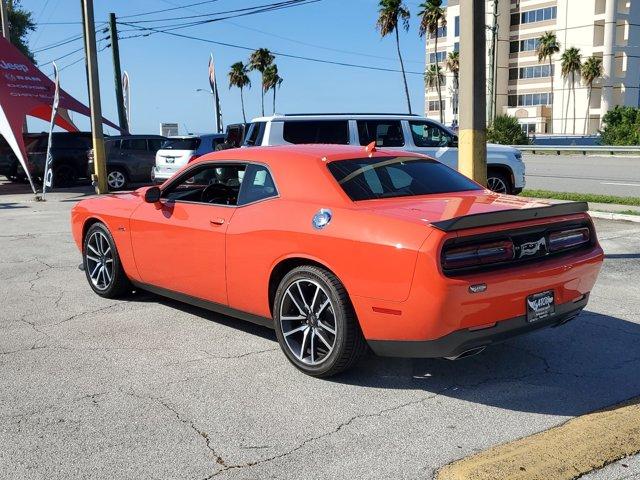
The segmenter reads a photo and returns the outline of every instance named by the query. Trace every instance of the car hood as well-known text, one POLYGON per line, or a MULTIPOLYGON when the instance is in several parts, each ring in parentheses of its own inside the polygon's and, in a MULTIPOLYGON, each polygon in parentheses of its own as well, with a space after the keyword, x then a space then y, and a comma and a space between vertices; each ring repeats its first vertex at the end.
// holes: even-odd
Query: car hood
POLYGON ((511 154, 514 155, 520 151, 515 148, 510 146, 497 144, 493 144, 489 143, 487 146, 487 153, 511 154))
POLYGON ((359 202, 357 208, 373 213, 392 217, 421 224, 429 224, 462 216, 508 210, 517 210, 547 206, 551 203, 533 199, 497 194, 487 190, 460 192, 422 196, 417 197, 374 200, 359 202))

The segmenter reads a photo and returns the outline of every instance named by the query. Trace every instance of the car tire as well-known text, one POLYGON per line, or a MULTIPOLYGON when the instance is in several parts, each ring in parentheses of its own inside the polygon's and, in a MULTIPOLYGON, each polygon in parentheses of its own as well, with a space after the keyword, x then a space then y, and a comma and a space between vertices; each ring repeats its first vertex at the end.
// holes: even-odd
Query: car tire
POLYGON ((311 376, 323 378, 335 375, 353 366, 367 350, 367 345, 359 325, 352 305, 345 288, 338 278, 328 270, 316 266, 304 265, 293 269, 285 275, 276 291, 273 308, 275 329, 279 344, 289 361, 301 371, 311 376))
POLYGON ((75 170, 71 165, 67 164, 62 164, 53 168, 53 188, 63 188, 72 186, 76 183, 77 179, 77 174, 75 170))
POLYGON ((109 229, 103 224, 98 222, 91 225, 86 234, 83 243, 83 265, 87 280, 93 291, 102 297, 109 298, 118 298, 131 291, 132 286, 122 267, 115 243, 109 229))
POLYGON ((487 176, 487 187, 491 190, 497 193, 506 194, 512 194, 513 190, 513 186, 511 180, 506 174, 501 171, 489 170, 487 176))
POLYGON ((123 169, 119 167, 113 167, 108 169, 107 178, 107 182, 109 190, 113 191, 125 189, 128 183, 128 177, 127 172, 123 169))

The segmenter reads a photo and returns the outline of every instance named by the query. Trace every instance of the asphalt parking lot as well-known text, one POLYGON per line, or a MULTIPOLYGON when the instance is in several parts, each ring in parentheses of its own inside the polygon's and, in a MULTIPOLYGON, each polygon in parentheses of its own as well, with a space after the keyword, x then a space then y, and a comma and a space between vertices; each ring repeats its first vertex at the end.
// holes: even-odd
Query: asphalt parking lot
MULTIPOLYGON (((277 479, 376 478, 431 478, 438 467, 491 446, 545 430, 568 419, 640 395, 640 297, 637 284, 640 273, 640 224, 597 220, 596 224, 607 258, 587 310, 576 320, 559 328, 540 331, 491 348, 480 355, 458 361, 390 359, 370 356, 346 374, 330 380, 311 379, 294 369, 279 350, 273 331, 138 291, 122 302, 102 299, 92 293, 78 265, 81 261, 69 231, 69 211, 79 193, 54 193, 46 203, 32 203, 30 194, 0 194, 0 479, 129 478, 142 479, 271 478, 277 479)), ((640 476, 640 463, 635 457, 591 475, 598 479, 640 476)))

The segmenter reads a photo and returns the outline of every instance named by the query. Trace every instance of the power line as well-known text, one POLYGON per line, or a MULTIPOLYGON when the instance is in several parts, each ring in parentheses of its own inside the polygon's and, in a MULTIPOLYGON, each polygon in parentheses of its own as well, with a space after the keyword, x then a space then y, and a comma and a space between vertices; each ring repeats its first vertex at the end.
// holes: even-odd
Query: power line
POLYGON ((136 14, 134 14, 123 16, 118 17, 121 18, 129 18, 149 15, 157 13, 161 13, 169 11, 172 11, 180 9, 184 9, 190 7, 210 3, 214 3, 220 0, 206 0, 195 3, 184 5, 176 6, 171 8, 163 9, 136 14))
MULTIPOLYGON (((398 73, 402 71, 400 70, 382 67, 376 67, 372 66, 327 60, 290 54, 280 52, 272 51, 273 55, 289 58, 308 61, 316 63, 330 64, 335 65, 370 70, 392 72, 398 73)), ((125 22, 119 22, 119 23, 137 28, 141 30, 149 30, 155 33, 160 33, 186 39, 194 40, 217 45, 249 51, 255 51, 255 48, 234 44, 224 42, 220 42, 204 38, 177 33, 167 30, 161 30, 151 27, 141 27, 125 22)), ((423 76, 423 72, 407 71, 404 73, 423 76)))
MULTIPOLYGON (((233 13, 238 13, 256 11, 255 13, 261 13, 267 11, 275 10, 322 1, 320 0, 284 0, 279 2, 275 2, 237 9, 216 12, 204 13, 179 17, 173 17, 147 20, 131 21, 131 23, 141 24, 142 23, 154 23, 166 21, 171 21, 182 20, 215 16, 233 13)), ((127 17, 119 17, 123 19, 127 17)))

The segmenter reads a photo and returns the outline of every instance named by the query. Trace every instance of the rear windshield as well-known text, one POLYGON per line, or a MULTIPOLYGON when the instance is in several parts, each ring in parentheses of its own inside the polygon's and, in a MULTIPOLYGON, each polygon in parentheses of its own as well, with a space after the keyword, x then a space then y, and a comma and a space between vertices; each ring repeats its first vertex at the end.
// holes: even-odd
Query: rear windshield
POLYGON ((444 193, 477 190, 482 188, 461 174, 434 160, 411 157, 385 157, 383 158, 366 158, 331 162, 328 166, 329 170, 345 192, 353 201, 444 193))
POLYGON ((196 150, 199 146, 201 142, 201 139, 197 137, 190 138, 181 138, 169 139, 165 141, 162 145, 161 149, 174 150, 196 150))

